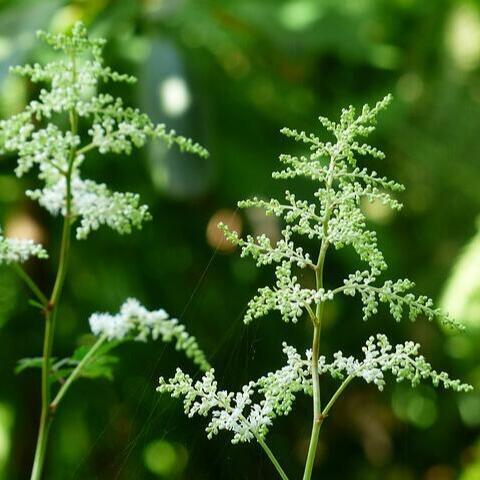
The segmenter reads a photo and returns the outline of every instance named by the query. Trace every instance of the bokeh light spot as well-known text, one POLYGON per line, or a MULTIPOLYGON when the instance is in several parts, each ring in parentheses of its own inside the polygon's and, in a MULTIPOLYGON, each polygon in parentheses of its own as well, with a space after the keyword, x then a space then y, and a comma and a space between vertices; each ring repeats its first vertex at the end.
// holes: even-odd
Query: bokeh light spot
POLYGON ((441 300, 440 306, 452 316, 471 328, 477 330, 480 328, 479 322, 480 316, 480 233, 477 234, 464 249, 447 283, 443 294, 441 300))
POLYGON ((287 29, 296 31, 304 29, 313 23, 322 15, 322 11, 320 2, 314 2, 306 0, 295 0, 285 3, 279 10, 279 19, 282 25, 287 29))
POLYGON ((0 61, 2 61, 6 59, 11 53, 13 49, 13 42, 8 38, 4 37, 0 37, 0 61))
POLYGON ((473 464, 468 466, 462 474, 459 479, 460 480, 478 480, 480 477, 480 462, 477 462, 473 464))
POLYGON ((10 442, 10 430, 12 426, 13 422, 13 413, 10 407, 6 404, 0 402, 0 477, 5 467, 7 462, 9 458, 11 443, 10 442))
POLYGON ((414 390, 408 389, 404 387, 398 387, 395 392, 392 399, 392 406, 395 413, 398 417, 415 425, 421 428, 427 428, 433 425, 437 417, 437 408, 434 399, 433 394, 427 390, 418 388, 414 390))
POLYGON ((461 70, 468 71, 477 67, 480 60, 480 15, 477 7, 473 4, 467 3, 463 3, 454 10, 452 14, 447 28, 445 41, 447 50, 457 67, 461 70))
POLYGON ((56 14, 52 17, 50 29, 54 31, 59 32, 65 32, 69 30, 76 22, 82 19, 83 13, 82 9, 76 5, 68 5, 58 10, 56 14))
POLYGON ((1 113, 6 116, 12 115, 20 112, 25 107, 27 96, 27 88, 25 80, 22 77, 8 76, 3 81, 0 86, 0 97, 1 113))
POLYGON ((240 236, 242 232, 242 220, 239 214, 235 211, 228 209, 222 209, 214 213, 207 224, 206 235, 207 241, 210 246, 215 249, 222 252, 229 253, 235 250, 235 246, 226 240, 218 225, 221 222, 228 226, 232 230, 236 231, 240 236))
POLYGON ((364 211, 367 218, 372 221, 379 224, 386 224, 392 219, 393 215, 393 210, 389 206, 384 204, 378 199, 371 201, 364 199, 362 202, 362 210, 364 211))
POLYGON ((149 470, 156 475, 167 478, 171 478, 179 473, 184 469, 188 459, 188 455, 183 447, 175 445, 164 440, 156 440, 147 445, 144 451, 144 461, 147 468, 149 470))
POLYGON ((464 423, 472 427, 480 425, 480 395, 476 392, 472 392, 462 396, 458 399, 460 415, 464 423))
POLYGON ((159 83, 159 95, 161 107, 166 114, 171 117, 177 117, 183 114, 189 107, 191 103, 191 96, 187 85, 184 79, 178 76, 171 76, 159 83))
POLYGON ((455 476, 455 472, 451 466, 445 465, 434 465, 428 469, 425 475, 425 480, 454 480, 455 476))
POLYGON ((401 76, 398 81, 396 86, 396 90, 399 97, 406 102, 411 103, 415 102, 420 98, 423 93, 424 89, 424 84, 422 78, 417 74, 412 72, 408 72, 401 76))
POLYGON ((9 237, 21 239, 31 239, 38 243, 45 243, 45 233, 42 228, 35 219, 26 213, 18 213, 7 220, 5 227, 6 236, 9 237))

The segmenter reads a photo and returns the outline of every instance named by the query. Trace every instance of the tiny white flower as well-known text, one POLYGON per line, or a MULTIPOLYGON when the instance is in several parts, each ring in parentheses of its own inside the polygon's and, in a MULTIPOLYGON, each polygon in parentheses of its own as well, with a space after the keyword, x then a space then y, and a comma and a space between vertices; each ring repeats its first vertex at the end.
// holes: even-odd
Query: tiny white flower
POLYGON ((125 301, 117 314, 95 313, 90 316, 89 321, 92 333, 97 336, 105 335, 110 340, 122 341, 130 338, 139 341, 147 341, 150 337, 154 340, 161 338, 165 343, 174 341, 176 350, 184 350, 187 356, 192 359, 204 370, 210 368, 204 354, 199 347, 194 337, 187 333, 185 327, 174 318, 170 318, 164 309, 150 311, 140 304, 138 300, 131 298, 125 301))
POLYGON ((14 263, 25 263, 29 258, 34 257, 42 259, 48 258, 48 255, 45 249, 40 245, 29 239, 4 238, 0 229, 0 264, 4 264, 8 265, 14 263))

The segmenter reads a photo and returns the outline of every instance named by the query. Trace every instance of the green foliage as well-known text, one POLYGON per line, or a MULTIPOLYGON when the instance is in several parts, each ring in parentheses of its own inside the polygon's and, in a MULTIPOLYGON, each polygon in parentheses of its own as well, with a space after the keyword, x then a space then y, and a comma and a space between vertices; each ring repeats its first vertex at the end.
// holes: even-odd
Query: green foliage
MULTIPOLYGON (((101 346, 96 352, 94 357, 90 358, 88 362, 83 365, 78 377, 91 378, 105 378, 109 380, 113 380, 113 368, 118 361, 116 356, 107 354, 117 346, 118 342, 111 341, 101 346)), ((86 356, 91 351, 92 345, 82 345, 73 352, 72 356, 61 359, 51 358, 50 365, 50 370, 53 381, 64 382, 66 379, 86 356)), ((18 374, 30 369, 42 368, 43 364, 43 357, 36 357, 32 358, 24 358, 19 360, 15 369, 15 373, 18 374)))
MULTIPOLYGON (((118 357, 108 353, 117 346, 117 342, 108 342, 100 347, 95 354, 87 363, 83 365, 82 369, 79 375, 81 377, 94 379, 99 378, 105 378, 109 380, 113 380, 113 368, 118 362, 118 357)), ((90 351, 92 346, 82 345, 75 350, 71 358, 68 362, 73 368, 71 370, 79 364, 87 355, 90 351)))
POLYGON ((43 358, 41 357, 35 357, 31 358, 23 358, 17 361, 17 366, 15 369, 15 373, 18 374, 28 369, 35 368, 41 368, 43 363, 43 358))

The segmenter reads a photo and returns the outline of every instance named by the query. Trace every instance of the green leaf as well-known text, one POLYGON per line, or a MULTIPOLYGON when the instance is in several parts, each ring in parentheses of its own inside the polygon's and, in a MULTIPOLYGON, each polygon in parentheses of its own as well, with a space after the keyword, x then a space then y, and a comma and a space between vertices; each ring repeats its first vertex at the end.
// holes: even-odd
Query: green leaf
POLYGON ((118 358, 114 356, 110 355, 104 355, 99 357, 98 357, 87 363, 80 373, 80 377, 89 378, 105 378, 109 380, 113 380, 113 369, 114 365, 118 362, 118 358))
POLYGON ((44 310, 45 306, 43 305, 39 302, 38 301, 33 299, 29 299, 28 301, 29 305, 30 305, 41 310, 44 310))
MULTIPOLYGON (((119 342, 108 342, 100 347, 100 348, 94 357, 87 362, 80 373, 79 377, 90 378, 106 378, 109 380, 113 380, 113 367, 118 361, 118 357, 111 355, 107 355, 108 352, 118 345, 119 342)), ((91 346, 82 345, 75 350, 72 356, 71 363, 78 364, 90 350, 91 346)))
MULTIPOLYGON (((50 372, 51 378, 55 381, 59 381, 69 375, 74 368, 67 365, 71 365, 71 359, 63 359, 57 362, 55 358, 51 358, 51 365, 50 372)), ((33 357, 31 358, 24 358, 19 360, 15 369, 15 373, 19 374, 28 369, 35 368, 41 369, 43 364, 43 357, 33 357)))
POLYGON ((43 358, 41 357, 34 357, 30 358, 23 358, 18 361, 15 370, 15 374, 19 374, 25 370, 32 368, 41 368, 43 363, 43 358))
MULTIPOLYGON (((113 380, 113 367, 118 361, 117 356, 106 354, 121 342, 108 342, 100 347, 96 355, 87 362, 80 373, 78 377, 91 378, 106 378, 109 380, 113 380)), ((55 358, 51 358, 51 376, 54 381, 60 381, 68 377, 80 362, 91 349, 91 345, 82 345, 75 350, 72 357, 68 357, 58 360, 55 358)), ((34 368, 41 368, 43 361, 42 357, 35 357, 31 358, 24 358, 18 361, 17 367, 14 370, 17 375, 27 369, 34 368)))

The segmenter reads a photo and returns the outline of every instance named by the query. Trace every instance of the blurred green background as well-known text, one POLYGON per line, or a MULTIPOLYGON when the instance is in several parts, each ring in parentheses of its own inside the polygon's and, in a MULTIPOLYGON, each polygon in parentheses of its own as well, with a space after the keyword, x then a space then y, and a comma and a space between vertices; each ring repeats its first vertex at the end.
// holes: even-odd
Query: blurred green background
MULTIPOLYGON (((39 1, 3 0, 0 4, 0 113, 3 118, 22 109, 35 91, 25 80, 8 75, 8 65, 45 59, 46 50, 34 41, 37 28, 63 31, 79 18, 85 20, 94 35, 107 37, 106 58, 114 68, 139 76, 138 85, 117 87, 116 92, 154 117, 205 145, 212 154, 209 160, 200 160, 154 144, 130 157, 92 156, 85 166, 90 176, 123 190, 139 191, 155 217, 142 231, 122 238, 105 228, 74 246, 55 344, 56 356, 69 355, 88 331, 87 318, 92 311, 115 311, 127 296, 135 296, 150 308, 161 307, 181 318, 208 353, 224 386, 231 389, 282 364, 281 343, 284 338, 301 350, 310 344, 310 326, 306 321, 293 327, 273 316, 244 327, 241 314, 256 288, 270 281, 272 270, 259 270, 220 243, 215 227, 218 220, 231 221, 245 232, 278 231, 279 226, 253 212, 235 212, 236 201, 254 194, 266 196, 280 192, 285 186, 269 178, 280 154, 297 148, 278 134, 282 126, 318 131, 317 115, 335 115, 342 106, 375 101, 391 91, 396 98, 392 106, 383 116, 373 142, 387 151, 387 160, 372 167, 406 184, 403 212, 394 215, 375 204, 366 206, 369 219, 377 229, 393 278, 407 276, 417 283, 418 291, 432 296, 469 327, 466 336, 453 335, 425 322, 396 324, 384 310, 368 324, 357 318, 359 304, 348 300, 329 309, 322 350, 355 353, 368 335, 381 330, 397 341, 407 337, 420 341, 435 367, 447 369, 478 387, 473 393, 463 395, 393 384, 383 394, 358 382, 337 405, 322 431, 316 478, 374 480, 479 480, 480 474, 480 235, 476 220, 480 212, 480 8, 478 2, 445 0, 157 0, 39 1)), ((232 446, 226 434, 207 441, 204 419, 186 420, 180 403, 154 393, 158 375, 172 375, 177 364, 192 368, 171 346, 153 343, 122 345, 114 381, 81 381, 71 390, 57 417, 52 433, 45 479, 275 479, 274 471, 255 445, 232 446)), ((11 480, 27 479, 32 459, 39 411, 39 372, 31 371, 18 376, 13 373, 17 359, 41 354, 42 323, 35 310, 26 304, 27 293, 9 270, 0 270, 0 479, 11 480)), ((59 223, 24 197, 24 190, 34 184, 33 178, 17 179, 13 176, 14 158, 0 158, 0 218, 8 234, 33 237, 45 243, 52 253, 58 246, 59 223)), ((292 415, 277 421, 268 438, 294 479, 300 476, 310 430, 310 399, 300 398, 292 415)), ((329 257, 327 274, 335 281, 357 265, 355 256, 348 252, 329 257)), ((54 276, 53 266, 35 263, 28 266, 38 282, 47 287, 54 276)), ((333 384, 326 381, 323 392, 332 392, 333 384)))

